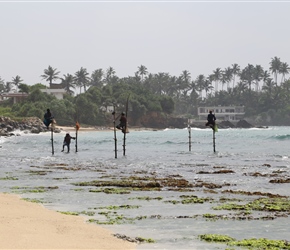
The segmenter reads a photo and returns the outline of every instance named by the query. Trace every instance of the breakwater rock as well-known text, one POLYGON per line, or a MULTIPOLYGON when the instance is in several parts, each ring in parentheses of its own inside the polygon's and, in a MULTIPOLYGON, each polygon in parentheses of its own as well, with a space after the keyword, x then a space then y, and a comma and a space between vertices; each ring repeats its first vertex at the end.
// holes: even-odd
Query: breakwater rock
MULTIPOLYGON (((49 131, 44 124, 42 120, 36 117, 29 117, 25 118, 21 121, 15 121, 8 117, 0 116, 0 136, 9 136, 18 135, 14 133, 17 130, 23 131, 26 133, 33 133, 37 134, 43 132, 50 132, 50 128, 49 131)), ((59 133, 61 130, 55 127, 54 132, 59 133)))

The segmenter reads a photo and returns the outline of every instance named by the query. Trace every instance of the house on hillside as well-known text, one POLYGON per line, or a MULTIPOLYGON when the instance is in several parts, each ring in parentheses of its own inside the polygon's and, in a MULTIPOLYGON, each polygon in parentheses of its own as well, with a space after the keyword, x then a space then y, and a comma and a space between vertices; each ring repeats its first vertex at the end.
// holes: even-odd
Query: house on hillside
POLYGON ((50 88, 42 89, 41 88, 41 92, 53 95, 58 99, 62 100, 65 93, 66 95, 66 93, 65 89, 64 89, 62 84, 58 84, 52 83, 51 85, 50 83, 50 88))
POLYGON ((10 98, 13 98, 13 104, 14 104, 18 103, 22 101, 27 97, 28 97, 29 94, 25 93, 20 93, 8 92, 6 93, 1 93, 0 96, 0 102, 3 101, 4 101, 10 98))

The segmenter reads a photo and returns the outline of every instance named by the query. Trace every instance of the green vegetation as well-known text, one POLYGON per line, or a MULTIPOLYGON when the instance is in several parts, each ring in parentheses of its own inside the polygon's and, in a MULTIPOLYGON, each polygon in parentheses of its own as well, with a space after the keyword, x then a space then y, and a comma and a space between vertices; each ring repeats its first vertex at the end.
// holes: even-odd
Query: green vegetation
POLYGON ((212 234, 202 234, 204 235, 199 235, 199 238, 202 240, 210 242, 230 242, 235 240, 235 239, 226 235, 212 234))
POLYGON ((0 177, 0 180, 18 180, 18 178, 16 177, 10 176, 6 176, 4 177, 0 177))
POLYGON ((290 200, 286 198, 260 198, 246 204, 225 203, 219 206, 213 208, 213 209, 218 210, 243 210, 248 211, 253 210, 257 211, 276 212, 290 212, 290 200))
POLYGON ((200 239, 208 242, 217 243, 225 243, 230 246, 246 247, 247 249, 258 250, 262 249, 273 250, 290 249, 290 244, 288 241, 284 240, 273 240, 262 238, 258 239, 254 238, 249 239, 237 240, 231 237, 226 235, 212 234, 204 234, 199 236, 200 239))
POLYGON ((63 211, 62 211, 57 211, 63 214, 70 215, 71 215, 77 216, 81 213, 77 212, 63 211))
POLYGON ((155 74, 149 73, 144 65, 139 66, 134 75, 122 78, 118 77, 114 69, 110 67, 105 71, 101 69, 96 69, 90 75, 84 67, 73 74, 66 74, 61 77, 61 72, 50 66, 46 69, 41 77, 51 85, 55 82, 60 83, 67 93, 63 100, 58 100, 54 96, 43 93, 39 90, 47 87, 39 83, 31 86, 24 84, 20 76, 13 77, 11 81, 5 82, 0 76, 0 91, 7 92, 13 88, 20 93, 29 93, 29 96, 20 103, 13 104, 11 99, 1 102, 0 109, 0 114, 13 118, 22 117, 36 116, 42 119, 44 111, 49 107, 52 111, 59 125, 73 125, 76 119, 82 124, 95 125, 105 125, 111 122, 111 113, 106 111, 109 106, 116 105, 117 113, 123 111, 126 99, 130 93, 130 125, 144 124, 154 126, 158 125, 158 120, 164 120, 170 115, 188 118, 193 118, 197 116, 197 106, 213 106, 244 105, 247 118, 255 117, 255 122, 265 125, 290 125, 290 80, 285 78, 289 73, 290 67, 286 62, 282 62, 279 57, 272 57, 267 70, 258 65, 249 64, 243 69, 238 64, 233 64, 223 70, 219 68, 213 70, 211 75, 206 76, 201 74, 192 79, 190 72, 184 69, 179 76, 173 76, 168 73, 160 72, 155 74), (77 88, 80 94, 73 96, 77 88), (155 119, 149 119, 154 115, 155 119))
POLYGON ((38 187, 21 187, 15 186, 10 189, 12 189, 14 193, 42 193, 47 192, 54 189, 58 189, 58 187, 57 186, 47 187, 40 186, 38 187))
POLYGON ((155 243, 156 241, 150 238, 136 237, 135 239, 141 243, 155 243))
POLYGON ((97 209, 106 209, 111 210, 126 209, 135 209, 141 207, 138 205, 122 205, 118 206, 113 205, 105 207, 100 207, 97 209))
POLYGON ((29 202, 38 203, 45 203, 43 200, 39 199, 24 198, 23 198, 21 199, 29 202))
POLYGON ((88 191, 91 192, 102 192, 108 194, 128 194, 131 192, 127 189, 111 188, 106 188, 102 189, 95 189, 88 191))
POLYGON ((148 201, 153 200, 161 200, 164 198, 162 197, 153 197, 145 196, 143 197, 133 197, 128 199, 132 200, 135 199, 140 200, 144 200, 148 201))

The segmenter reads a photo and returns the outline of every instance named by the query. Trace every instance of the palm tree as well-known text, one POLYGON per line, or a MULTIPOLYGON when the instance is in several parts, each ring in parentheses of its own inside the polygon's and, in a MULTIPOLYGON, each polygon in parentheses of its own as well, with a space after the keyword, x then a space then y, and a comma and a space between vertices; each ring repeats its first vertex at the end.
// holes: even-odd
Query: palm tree
POLYGON ((285 75, 288 74, 289 74, 290 68, 288 64, 289 63, 283 62, 285 63, 281 63, 281 68, 280 66, 279 73, 280 73, 282 74, 281 83, 285 81, 285 75))
POLYGON ((106 74, 105 79, 107 84, 112 83, 112 81, 114 77, 116 72, 115 71, 113 67, 109 67, 106 72, 106 74))
POLYGON ((160 72, 157 74, 155 74, 154 79, 154 83, 153 90, 154 88, 154 93, 161 95, 164 94, 166 87, 166 86, 169 81, 170 76, 169 75, 168 73, 160 72))
POLYGON ((191 79, 190 72, 186 70, 184 70, 179 77, 177 82, 178 84, 178 90, 183 92, 187 94, 187 93, 190 89, 190 83, 191 79))
POLYGON ((212 74, 210 74, 207 78, 207 79, 210 83, 211 87, 210 92, 211 90, 211 95, 214 89, 213 85, 212 87, 214 80, 215 82, 215 76, 212 74))
POLYGON ((276 85, 277 87, 277 76, 281 69, 281 63, 280 58, 276 57, 272 58, 272 59, 270 63, 270 70, 274 75, 274 77, 276 85))
POLYGON ((95 86, 101 88, 103 85, 103 79, 104 73, 102 69, 98 69, 94 71, 93 71, 91 75, 91 86, 95 86))
POLYGON ((253 80, 255 81, 256 89, 257 93, 259 89, 259 84, 260 80, 264 79, 262 78, 263 76, 264 71, 262 67, 263 66, 257 65, 256 65, 254 69, 253 76, 253 80))
POLYGON ((198 76, 195 81, 196 83, 197 88, 199 92, 200 98, 202 98, 202 90, 204 90, 205 86, 206 79, 204 75, 202 74, 198 75, 198 76))
POLYGON ((89 74, 85 68, 81 67, 81 69, 75 73, 75 81, 76 85, 80 88, 80 94, 81 92, 81 88, 84 87, 84 89, 85 93, 87 89, 86 89, 90 81, 90 77, 88 76, 89 74))
POLYGON ((50 86, 51 88, 52 81, 58 79, 59 79, 58 74, 61 72, 57 71, 56 67, 54 70, 51 66, 49 66, 47 67, 49 68, 44 70, 44 74, 40 76, 43 78, 41 79, 46 79, 44 80, 49 81, 50 86))
POLYGON ((165 93, 171 97, 177 96, 178 92, 178 87, 177 82, 178 78, 176 76, 172 76, 171 78, 170 76, 170 79, 168 83, 167 89, 167 93, 165 93))
POLYGON ((209 78, 207 78, 204 83, 204 89, 206 93, 206 98, 208 96, 208 92, 212 90, 213 88, 212 83, 209 78))
POLYGON ((6 92, 10 92, 12 88, 11 86, 11 82, 6 82, 5 87, 4 85, 5 89, 4 91, 6 92))
POLYGON ((246 84, 244 82, 240 81, 241 82, 238 82, 237 86, 234 88, 236 88, 239 95, 240 97, 240 94, 246 93, 245 92, 247 88, 246 84))
POLYGON ((241 71, 240 76, 241 81, 245 83, 249 86, 249 92, 251 92, 251 85, 254 79, 254 66, 251 64, 249 64, 241 71))
POLYGON ((226 74, 223 72, 221 76, 221 80, 220 78, 222 86, 222 92, 223 90, 224 84, 229 82, 228 81, 226 74))
POLYGON ((74 80, 75 80, 73 75, 69 74, 65 74, 63 78, 61 78, 61 83, 63 86, 65 90, 69 95, 73 95, 74 93, 75 92, 71 90, 71 88, 75 88, 74 84, 74 80))
POLYGON ((16 75, 18 76, 12 78, 12 80, 11 84, 15 85, 17 90, 18 90, 18 88, 19 84, 23 82, 23 81, 20 76, 16 75))
POLYGON ((266 81, 266 83, 262 88, 267 94, 268 92, 268 96, 271 96, 272 92, 272 90, 273 90, 275 86, 275 82, 270 78, 266 81))
POLYGON ((235 63, 236 64, 232 64, 232 69, 233 83, 233 87, 234 89, 235 81, 235 77, 240 74, 240 66, 239 65, 235 63))
POLYGON ((263 86, 265 86, 265 84, 270 77, 270 74, 266 69, 262 74, 263 86))
POLYGON ((195 81, 191 81, 190 86, 189 84, 190 90, 190 97, 191 99, 193 98, 197 98, 198 96, 198 92, 197 94, 198 90, 198 87, 195 81))
POLYGON ((227 84, 227 91, 229 88, 229 84, 231 81, 233 77, 232 68, 228 67, 226 68, 225 69, 223 74, 225 79, 225 80, 227 84))
POLYGON ((217 68, 214 72, 213 70, 213 76, 214 76, 213 78, 215 82, 215 92, 218 92, 218 87, 219 81, 220 81, 222 76, 222 72, 221 68, 217 68))
POLYGON ((138 67, 138 69, 137 73, 141 75, 141 80, 143 83, 144 76, 147 75, 148 72, 146 67, 143 65, 142 65, 138 67))

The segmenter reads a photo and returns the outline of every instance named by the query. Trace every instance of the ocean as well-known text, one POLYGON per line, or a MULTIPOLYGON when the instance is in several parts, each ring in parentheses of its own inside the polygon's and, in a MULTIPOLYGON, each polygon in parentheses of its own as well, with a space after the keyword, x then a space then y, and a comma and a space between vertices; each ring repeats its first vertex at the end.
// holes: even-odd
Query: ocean
MULTIPOLYGON (((215 153, 213 145, 213 133, 211 129, 201 129, 191 128, 191 151, 189 151, 189 132, 187 128, 181 129, 150 130, 130 131, 126 137, 126 155, 123 157, 123 134, 117 130, 117 159, 115 156, 114 131, 99 131, 89 132, 80 130, 78 134, 78 152, 75 152, 75 141, 72 140, 70 153, 61 152, 65 131, 54 135, 54 156, 51 151, 51 133, 28 134, 18 131, 21 135, 7 138, 0 137, 0 192, 17 193, 23 198, 40 202, 49 209, 69 213, 78 214, 91 223, 110 229, 114 233, 124 235, 131 238, 140 237, 155 242, 138 244, 137 249, 224 249, 228 247, 225 243, 209 243, 201 240, 199 236, 203 234, 218 234, 227 235, 238 240, 253 238, 264 238, 276 240, 290 240, 289 221, 289 211, 263 210, 256 209, 245 212, 237 209, 216 209, 225 204, 235 204, 244 205, 262 198, 268 198, 272 195, 290 196, 290 182, 282 183, 276 180, 290 180, 290 127, 271 127, 267 128, 237 129, 220 129, 215 135, 215 153)), ((75 137, 74 132, 69 133, 75 137)))

